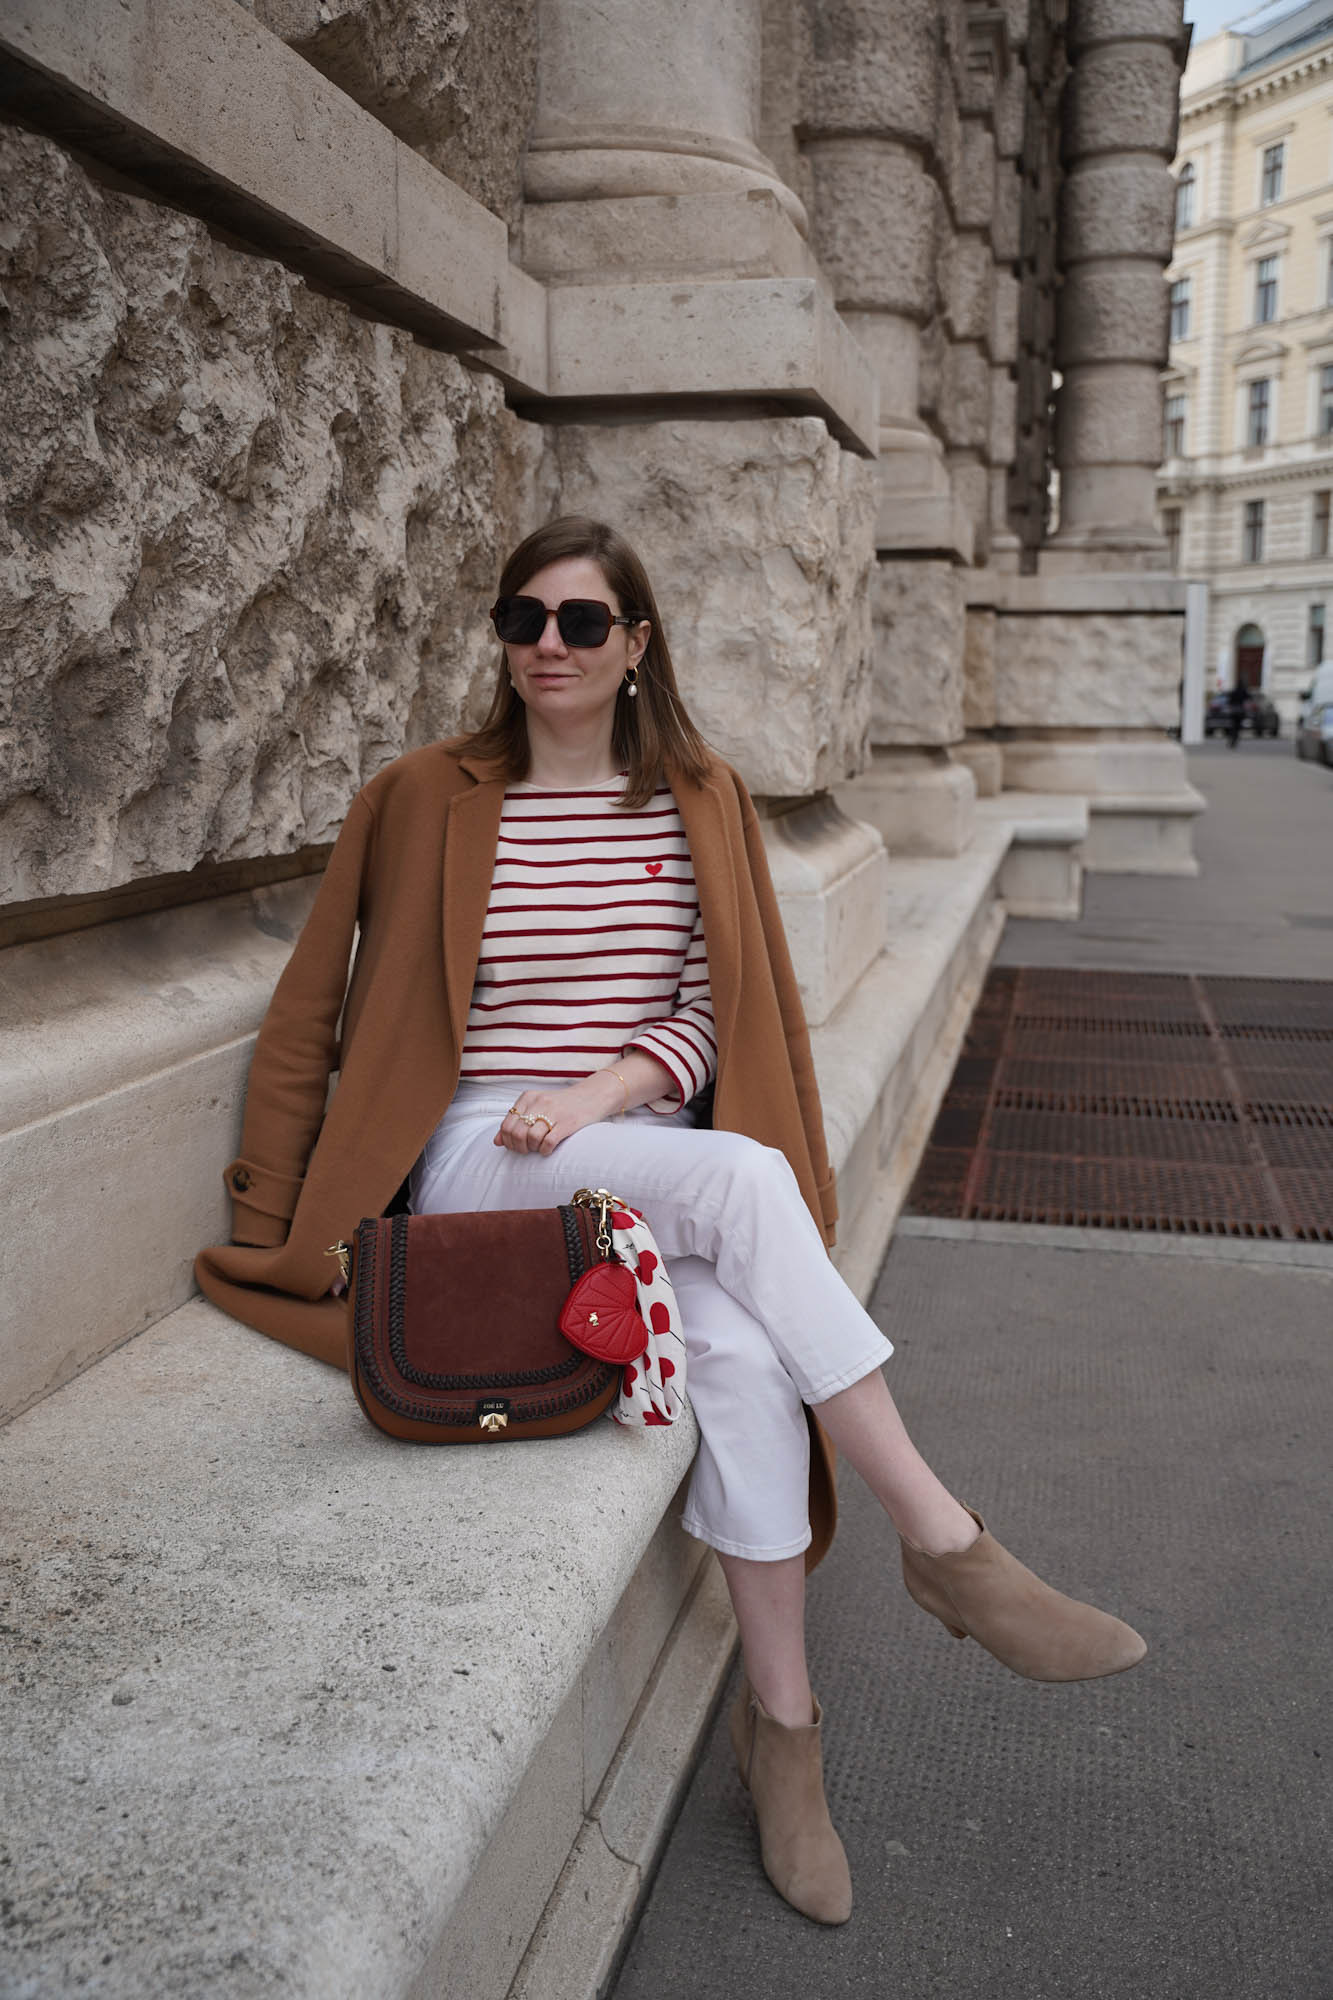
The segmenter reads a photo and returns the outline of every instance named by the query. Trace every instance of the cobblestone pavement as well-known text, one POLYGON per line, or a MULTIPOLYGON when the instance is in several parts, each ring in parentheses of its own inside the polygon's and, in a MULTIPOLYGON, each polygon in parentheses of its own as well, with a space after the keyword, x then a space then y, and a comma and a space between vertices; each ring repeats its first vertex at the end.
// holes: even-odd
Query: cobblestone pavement
MULTIPOLYGON (((1333 1266, 1322 1246, 1213 1244, 1097 1243, 1095 1232, 976 1232, 895 1240, 872 1306, 898 1347, 889 1375, 912 1429, 939 1470, 1033 1567, 1131 1618, 1151 1641, 1149 1659, 1130 1676, 1066 1689, 1017 1681, 972 1645, 957 1645, 905 1598, 885 1521, 855 1476, 844 1471, 842 1526, 832 1554, 811 1582, 809 1626, 814 1679, 827 1713, 828 1792, 851 1857, 858 1903, 847 1927, 827 1932, 789 1911, 766 1885, 720 1723, 711 1735, 615 1990, 615 2000, 709 2000, 709 1996, 1011 2000, 1333 2000, 1329 1787, 1328 1437, 1333 1434, 1333 1266)), ((1206 872, 1197 882, 1094 877, 1079 925, 1011 925, 1004 960, 1333 978, 1333 778, 1276 745, 1193 756, 1190 774, 1211 801, 1197 844, 1206 872)))

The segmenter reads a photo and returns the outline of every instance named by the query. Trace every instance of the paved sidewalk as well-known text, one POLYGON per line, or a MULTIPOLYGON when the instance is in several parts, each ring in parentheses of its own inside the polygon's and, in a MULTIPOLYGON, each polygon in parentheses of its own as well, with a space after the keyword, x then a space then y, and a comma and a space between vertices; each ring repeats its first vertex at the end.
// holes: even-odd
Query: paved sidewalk
POLYGON ((1189 754, 1189 780, 1208 799, 1208 810, 1195 821, 1195 851, 1202 869, 1198 878, 1089 875, 1084 880, 1083 915, 1077 923, 1010 920, 996 962, 1011 965, 1093 967, 1333 980, 1333 770, 1296 759, 1289 739, 1257 742, 1243 740, 1234 753, 1215 741, 1189 754))
MULTIPOLYGON (((1128 1677, 1066 1689, 1019 1682, 972 1645, 957 1645, 905 1598, 886 1522, 854 1475, 844 1472, 842 1530, 810 1593, 813 1676, 828 1716, 828 1792, 852 1862, 858 1905, 846 1929, 825 1932, 784 1907, 760 1874, 748 1807, 715 1727, 616 1988, 616 2000, 709 2000, 709 1996, 1001 2000, 1328 2000, 1333 1996, 1328 1723, 1333 1624, 1328 1577, 1329 1437, 1333 1435, 1333 1272, 1324 1261, 1196 1239, 1176 1256, 1120 1236, 1103 1250, 1092 1231, 1003 1232, 896 1239, 872 1307, 898 1346, 889 1377, 926 1454, 1018 1553, 1056 1581, 1124 1613, 1150 1638, 1150 1658, 1128 1677)), ((1333 978, 1333 774, 1296 763, 1288 744, 1194 756, 1190 775, 1212 802, 1197 844, 1207 872, 1197 881, 1094 877, 1078 925, 1011 924, 1004 960, 1333 978)))

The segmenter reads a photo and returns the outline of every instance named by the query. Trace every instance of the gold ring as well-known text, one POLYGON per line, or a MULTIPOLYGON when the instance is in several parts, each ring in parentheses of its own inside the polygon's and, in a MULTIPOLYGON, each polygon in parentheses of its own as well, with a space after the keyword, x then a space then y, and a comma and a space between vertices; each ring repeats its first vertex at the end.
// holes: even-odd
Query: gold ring
POLYGON ((539 1121, 537 1115, 524 1113, 517 1114, 525 1125, 530 1127, 539 1121))
POLYGON ((531 1122, 541 1122, 546 1124, 548 1128, 548 1136, 556 1127, 556 1121, 549 1119, 543 1114, 538 1114, 531 1122))

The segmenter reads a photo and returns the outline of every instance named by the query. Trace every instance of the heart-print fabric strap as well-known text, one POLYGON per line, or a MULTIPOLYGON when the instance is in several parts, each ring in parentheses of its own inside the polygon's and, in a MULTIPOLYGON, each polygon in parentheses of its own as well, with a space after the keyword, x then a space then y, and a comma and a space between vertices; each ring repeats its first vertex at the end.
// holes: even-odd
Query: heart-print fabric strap
POLYGON ((638 1308, 648 1332, 647 1347, 637 1361, 625 1367, 620 1397, 610 1412, 618 1423, 633 1427, 670 1425, 685 1407, 686 1355, 675 1294, 651 1231, 638 1210, 618 1209, 610 1213, 613 1255, 635 1275, 638 1308))

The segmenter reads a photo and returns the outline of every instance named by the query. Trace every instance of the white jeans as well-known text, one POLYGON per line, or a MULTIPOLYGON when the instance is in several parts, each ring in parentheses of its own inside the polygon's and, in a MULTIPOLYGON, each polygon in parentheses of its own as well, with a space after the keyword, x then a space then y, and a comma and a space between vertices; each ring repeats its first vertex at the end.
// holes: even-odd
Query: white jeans
POLYGON ((801 1553, 811 1540, 808 1512, 809 1439, 801 1403, 818 1404, 880 1366, 893 1350, 834 1269, 784 1155, 739 1135, 692 1128, 685 1112, 669 1119, 643 1110, 580 1130, 548 1155, 518 1155, 491 1142, 522 1081, 503 1087, 463 1082, 412 1173, 411 1202, 415 1213, 556 1206, 582 1185, 607 1186, 642 1210, 665 1258, 677 1295, 688 1360, 686 1389, 702 1435, 683 1518, 688 1532, 725 1553, 770 1562, 801 1553))

